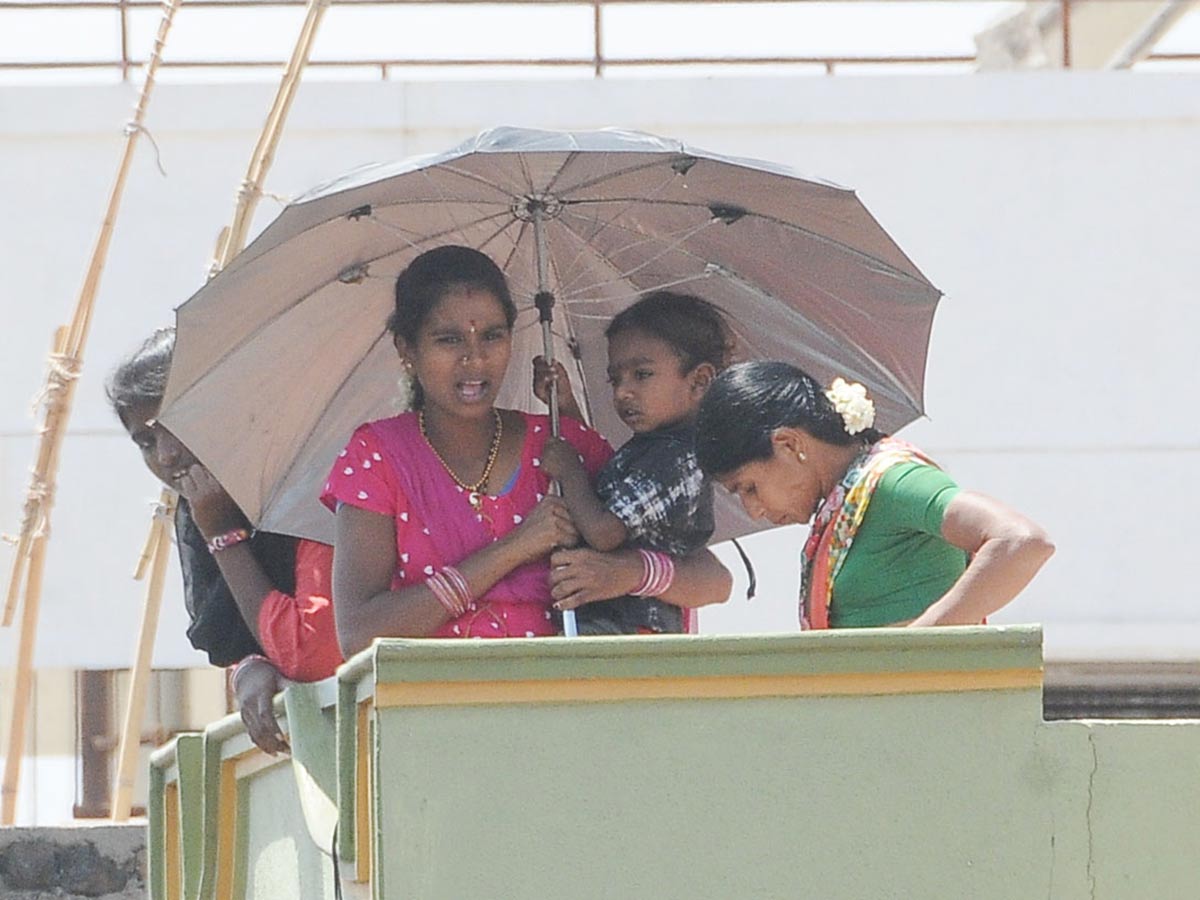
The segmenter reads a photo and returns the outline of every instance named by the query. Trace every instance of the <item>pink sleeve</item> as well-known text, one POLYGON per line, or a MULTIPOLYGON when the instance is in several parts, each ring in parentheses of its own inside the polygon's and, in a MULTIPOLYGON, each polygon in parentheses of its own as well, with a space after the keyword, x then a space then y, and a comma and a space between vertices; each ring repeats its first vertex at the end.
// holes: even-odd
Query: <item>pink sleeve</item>
POLYGON ((320 497, 321 502, 335 513, 339 502, 394 518, 397 513, 398 492, 393 475, 371 426, 366 424, 359 427, 334 463, 320 497))
POLYGON ((342 661, 331 602, 333 548, 328 545, 301 539, 297 545, 295 566, 296 584, 294 597, 277 590, 267 594, 259 611, 258 623, 262 649, 284 676, 295 681, 315 681, 331 676, 342 661))
POLYGON ((595 430, 572 418, 563 417, 560 422, 560 428, 563 438, 579 451, 590 479, 594 481, 604 464, 613 456, 614 451, 606 439, 595 430))

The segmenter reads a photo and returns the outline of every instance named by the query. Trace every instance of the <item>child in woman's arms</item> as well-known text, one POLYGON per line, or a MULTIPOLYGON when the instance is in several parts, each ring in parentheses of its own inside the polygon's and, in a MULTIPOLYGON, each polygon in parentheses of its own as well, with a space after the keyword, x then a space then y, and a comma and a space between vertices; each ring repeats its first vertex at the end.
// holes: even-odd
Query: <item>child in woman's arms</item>
MULTIPOLYGON (((576 450, 561 440, 547 443, 542 460, 545 471, 559 483, 577 529, 588 544, 601 552, 625 546, 646 551, 647 577, 637 594, 585 605, 576 611, 579 634, 679 633, 685 630, 682 609, 655 598, 669 586, 673 568, 670 557, 684 556, 705 546, 714 531, 712 485, 699 470, 694 451, 694 417, 710 381, 730 362, 734 337, 720 309, 693 295, 662 291, 648 294, 614 318, 607 329, 610 384, 617 413, 635 434, 598 473, 594 491, 576 450)), ((557 364, 553 377, 543 358, 535 361, 535 394, 548 403, 550 377, 558 378, 560 413, 581 418, 563 368, 557 364)))

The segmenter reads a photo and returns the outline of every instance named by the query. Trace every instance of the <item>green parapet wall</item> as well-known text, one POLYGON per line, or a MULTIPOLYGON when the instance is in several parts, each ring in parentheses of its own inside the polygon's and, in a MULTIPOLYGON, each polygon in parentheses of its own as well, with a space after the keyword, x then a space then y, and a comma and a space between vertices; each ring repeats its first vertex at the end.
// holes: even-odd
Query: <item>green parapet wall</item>
MULTIPOLYGON (((1037 628, 955 628, 922 630, 872 630, 762 637, 475 641, 381 641, 344 666, 335 680, 289 694, 285 720, 296 761, 272 761, 250 747, 236 720, 218 723, 205 736, 206 847, 200 899, 332 898, 334 820, 344 895, 352 900, 466 900, 470 898, 848 898, 1169 898, 1197 896, 1195 862, 1200 843, 1200 723, 1044 722, 1041 715, 1041 636, 1037 628)), ((153 878, 154 900, 168 900, 153 878)))
POLYGON ((196 895, 202 869, 204 794, 203 734, 184 733, 177 736, 151 756, 148 813, 149 836, 148 849, 149 887, 151 896, 168 900, 182 900, 196 895))

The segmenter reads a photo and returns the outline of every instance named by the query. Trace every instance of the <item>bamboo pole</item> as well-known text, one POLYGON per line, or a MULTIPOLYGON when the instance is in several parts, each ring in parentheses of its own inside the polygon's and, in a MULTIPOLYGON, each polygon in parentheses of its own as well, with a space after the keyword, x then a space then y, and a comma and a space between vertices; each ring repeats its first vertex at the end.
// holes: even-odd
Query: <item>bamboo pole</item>
POLYGON ((222 232, 216 255, 210 267, 210 277, 220 271, 244 247, 251 223, 259 201, 266 175, 273 162, 276 149, 304 70, 307 65, 316 34, 330 0, 309 0, 303 25, 263 128, 250 160, 245 177, 238 190, 233 218, 228 229, 222 232))
MULTIPOLYGON (((32 536, 27 559, 19 574, 24 586, 25 601, 23 605, 13 688, 11 720, 3 779, 0 785, 0 825, 14 825, 21 765, 25 747, 27 723, 33 683, 33 663, 45 561, 46 545, 49 535, 48 522, 42 522, 32 536)), ((57 470, 58 446, 55 446, 48 461, 47 479, 40 482, 42 490, 52 495, 54 474, 57 470)), ((62 355, 68 335, 66 326, 61 326, 56 331, 51 351, 51 358, 62 355)))
MULTIPOLYGON (((147 586, 142 620, 119 748, 116 782, 112 807, 112 819, 117 822, 128 821, 132 806, 132 798, 135 781, 135 768, 139 756, 142 719, 144 715, 146 691, 151 674, 153 651, 171 542, 174 496, 168 494, 167 500, 156 512, 153 531, 153 559, 147 586)), ((140 561, 138 567, 144 570, 145 566, 140 561)))
POLYGON ((32 674, 32 664, 46 547, 49 535, 59 457, 68 422, 95 302, 138 139, 144 129, 145 115, 166 40, 181 0, 165 0, 162 18, 133 116, 125 128, 125 147, 108 200, 106 210, 71 322, 57 332, 42 400, 44 412, 37 455, 24 508, 22 524, 0 626, 10 626, 25 585, 20 644, 21 662, 28 667, 29 676, 16 678, 13 707, 13 727, 6 759, 0 810, 0 824, 13 824, 32 674))
POLYGON ((163 15, 133 117, 125 128, 126 142, 97 239, 64 344, 59 352, 52 354, 44 397, 44 417, 37 457, 27 498, 1 625, 8 627, 12 621, 18 601, 22 571, 28 563, 32 543, 35 537, 48 531, 54 493, 51 486, 54 476, 52 461, 56 459, 65 432, 97 294, 138 139, 144 128, 145 113, 161 59, 161 51, 181 0, 165 0, 163 15))
POLYGON ((33 682, 33 661, 37 619, 40 601, 47 537, 40 534, 33 542, 26 571, 26 598, 23 606, 14 684, 12 717, 4 771, 0 808, 0 825, 14 825, 22 758, 25 747, 29 705, 33 682))
MULTIPOLYGON (((135 578, 142 578, 149 564, 152 575, 147 590, 137 654, 125 715, 114 797, 112 819, 119 822, 128 820, 132 804, 133 768, 138 755, 140 727, 145 699, 145 683, 149 679, 154 637, 164 584, 163 576, 170 550, 170 528, 167 522, 174 509, 175 495, 164 488, 158 514, 153 521, 135 571, 135 578)), ((330 0, 310 0, 299 36, 249 163, 246 177, 239 188, 231 224, 222 229, 209 273, 211 277, 221 270, 244 246, 247 234, 303 71, 307 64, 316 33, 330 0)))
POLYGON ((137 581, 143 580, 151 563, 157 558, 158 550, 158 536, 160 519, 164 513, 169 516, 173 516, 178 497, 174 491, 164 486, 161 491, 160 496, 146 541, 134 569, 132 578, 137 581))

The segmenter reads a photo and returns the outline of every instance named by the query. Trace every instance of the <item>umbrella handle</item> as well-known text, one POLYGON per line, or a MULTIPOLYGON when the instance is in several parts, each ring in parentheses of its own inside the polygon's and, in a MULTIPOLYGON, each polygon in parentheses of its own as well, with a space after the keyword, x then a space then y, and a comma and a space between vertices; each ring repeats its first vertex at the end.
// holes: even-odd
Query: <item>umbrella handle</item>
POLYGON ((564 637, 572 638, 578 636, 575 612, 574 610, 566 610, 562 613, 563 629, 564 637))
MULTIPOLYGON (((552 330, 553 310, 555 299, 547 284, 547 256, 543 223, 543 210, 539 207, 534 207, 532 219, 535 237, 538 289, 534 299, 542 329, 543 355, 553 374, 555 361, 552 330)), ((561 432, 557 380, 551 376, 549 396, 551 431, 553 437, 558 438, 561 432)), ((575 610, 564 610, 562 616, 564 637, 573 638, 578 636, 575 610)), ((555 481, 551 483, 551 492, 561 497, 561 486, 555 481)))

